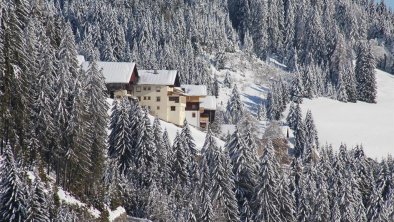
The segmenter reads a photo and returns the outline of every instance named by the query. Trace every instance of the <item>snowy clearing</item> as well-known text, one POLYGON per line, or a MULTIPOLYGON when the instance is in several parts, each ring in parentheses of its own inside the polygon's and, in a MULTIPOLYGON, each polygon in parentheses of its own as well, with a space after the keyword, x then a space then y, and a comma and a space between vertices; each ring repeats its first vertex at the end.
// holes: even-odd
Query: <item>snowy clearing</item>
POLYGON ((107 208, 109 212, 109 221, 111 222, 115 220, 115 219, 119 217, 123 214, 127 212, 125 210, 124 208, 119 206, 120 207, 118 207, 113 211, 112 211, 108 208, 107 208))
POLYGON ((79 207, 83 207, 87 208, 88 211, 94 218, 99 218, 101 213, 100 211, 92 207, 88 208, 87 207, 85 203, 83 203, 70 194, 66 191, 65 191, 60 187, 58 187, 58 191, 57 194, 60 200, 66 204, 69 205, 76 205, 79 207))
POLYGON ((305 98, 301 107, 305 116, 307 109, 311 110, 316 124, 321 144, 329 143, 333 145, 334 149, 338 149, 341 143, 346 143, 349 148, 359 144, 363 145, 366 155, 370 157, 379 159, 389 154, 394 154, 394 76, 382 71, 378 70, 376 75, 378 91, 377 98, 377 104, 370 104, 362 102, 352 103, 345 103, 325 98, 318 98, 311 100, 305 98))

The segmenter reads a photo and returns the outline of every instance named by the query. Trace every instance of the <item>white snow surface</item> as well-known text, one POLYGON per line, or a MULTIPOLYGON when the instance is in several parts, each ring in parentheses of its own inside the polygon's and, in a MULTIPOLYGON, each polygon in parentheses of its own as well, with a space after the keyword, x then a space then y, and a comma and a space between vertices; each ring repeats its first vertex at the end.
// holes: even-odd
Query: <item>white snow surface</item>
POLYGON ((126 213, 125 209, 122 207, 121 206, 117 207, 114 211, 112 211, 108 208, 107 208, 109 212, 109 221, 111 222, 115 220, 115 219, 119 217, 123 214, 126 213))
MULTIPOLYGON (((201 131, 194 127, 190 125, 189 125, 192 136, 196 145, 196 149, 201 150, 203 146, 205 141, 206 133, 201 131)), ((172 145, 173 142, 175 138, 177 132, 181 133, 182 128, 178 127, 174 124, 163 121, 160 121, 161 126, 163 130, 163 132, 166 128, 168 133, 171 145, 172 145)), ((221 140, 220 139, 215 137, 218 146, 223 148, 225 143, 221 140)), ((153 124, 154 118, 154 117, 149 115, 152 124, 153 124)))
POLYGON ((189 85, 183 84, 182 83, 181 88, 183 88, 185 93, 189 96, 206 96, 208 95, 207 90, 207 86, 203 85, 189 85))
POLYGON ((82 55, 77 55, 78 66, 81 66, 85 61, 85 57, 82 55))
POLYGON ((28 177, 31 182, 34 182, 36 178, 33 172, 31 171, 27 171, 27 173, 26 173, 28 177))
POLYGON ((201 100, 200 107, 201 107, 207 110, 216 110, 217 105, 216 102, 217 104, 216 100, 217 101, 215 96, 205 96, 207 97, 202 97, 201 100))
POLYGON ((78 200, 73 196, 66 191, 65 191, 60 187, 58 187, 58 190, 57 195, 58 195, 60 200, 66 204, 69 205, 76 205, 79 207, 85 207, 92 216, 96 218, 99 218, 101 213, 100 211, 92 207, 88 208, 87 209, 87 205, 78 200))
POLYGON ((345 103, 326 98, 304 99, 302 106, 304 117, 307 110, 311 110, 318 131, 319 139, 321 144, 332 144, 334 149, 338 149, 341 143, 345 143, 348 149, 358 145, 362 144, 365 152, 368 157, 379 159, 383 157, 387 157, 387 154, 394 154, 394 76, 382 71, 377 70, 376 76, 377 82, 377 104, 372 104, 363 102, 351 103, 345 103))
POLYGON ((175 83, 176 78, 177 74, 177 70, 138 70, 139 79, 137 85, 174 85, 175 83))
MULTIPOLYGON (((105 77, 105 83, 129 83, 131 76, 136 65, 135 63, 127 62, 103 62, 99 61, 101 62, 97 62, 99 69, 102 69, 104 77, 105 77)), ((90 66, 90 62, 85 62, 81 65, 83 70, 88 70, 89 66, 90 66)))

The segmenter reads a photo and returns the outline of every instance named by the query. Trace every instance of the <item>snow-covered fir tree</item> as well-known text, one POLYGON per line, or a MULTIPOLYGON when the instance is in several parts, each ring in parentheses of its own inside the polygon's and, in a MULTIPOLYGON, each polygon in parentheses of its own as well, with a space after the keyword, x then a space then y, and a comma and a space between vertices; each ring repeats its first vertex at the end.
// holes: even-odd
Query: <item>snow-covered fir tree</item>
POLYGON ((109 137, 109 150, 108 154, 110 158, 116 160, 116 164, 118 169, 121 174, 127 174, 133 165, 133 160, 134 156, 132 144, 133 138, 131 138, 132 132, 130 128, 130 124, 129 113, 130 106, 129 102, 125 99, 124 99, 119 102, 119 106, 115 103, 111 117, 111 133, 109 137))
POLYGON ((318 134, 313 118, 312 113, 309 109, 306 114, 305 121, 305 134, 307 142, 313 149, 317 151, 319 148, 318 134))
POLYGON ((169 158, 168 160, 170 150, 167 150, 171 147, 164 143, 163 134, 164 136, 161 126, 160 121, 158 117, 155 117, 152 128, 153 136, 153 140, 155 144, 157 155, 156 153, 157 159, 157 167, 158 173, 159 178, 156 178, 157 184, 162 186, 161 187, 161 188, 165 188, 168 184, 168 180, 170 171, 168 161, 169 163, 169 158))
POLYGON ((184 147, 187 160, 187 166, 188 176, 191 184, 190 184, 193 189, 196 188, 195 185, 197 183, 198 179, 198 164, 196 160, 196 159, 198 152, 191 132, 190 127, 186 119, 185 119, 183 127, 180 136, 184 142, 183 147, 184 147))
POLYGON ((305 147, 307 142, 306 139, 305 125, 303 120, 302 117, 301 109, 299 105, 299 104, 296 105, 295 114, 294 130, 295 142, 295 156, 298 157, 303 156, 305 147))
POLYGON ((278 162, 275 157, 273 146, 271 141, 268 141, 263 154, 260 159, 259 164, 259 170, 257 183, 256 190, 256 199, 254 204, 257 208, 256 212, 255 221, 280 221, 283 219, 280 211, 281 201, 280 193, 278 191, 279 183, 280 167, 278 162))
POLYGON ((31 193, 29 193, 29 202, 28 215, 26 220, 29 221, 34 221, 49 222, 50 220, 48 201, 47 202, 48 197, 46 193, 45 192, 44 187, 40 178, 38 174, 34 173, 34 181, 30 181, 32 182, 31 189, 31 193))
POLYGON ((236 123, 240 120, 244 113, 244 106, 241 100, 239 92, 237 88, 237 85, 234 85, 231 96, 228 102, 227 101, 226 113, 228 120, 231 123, 236 123))
POLYGON ((234 190, 235 186, 229 157, 221 150, 217 150, 217 153, 215 153, 215 165, 217 165, 213 168, 212 177, 213 182, 212 191, 212 200, 219 212, 218 215, 223 215, 222 217, 217 219, 223 219, 227 221, 239 221, 239 213, 236 199, 234 190))
POLYGON ((375 65, 375 60, 371 50, 372 50, 370 44, 361 43, 358 45, 357 54, 355 72, 355 77, 357 85, 356 87, 357 89, 358 100, 367 102, 372 103, 376 103, 376 88, 375 65))
POLYGON ((188 168, 188 164, 187 162, 188 158, 185 151, 183 138, 180 135, 178 131, 177 133, 173 143, 172 150, 174 156, 172 158, 171 169, 172 183, 174 184, 178 184, 183 188, 189 185, 188 168))
POLYGON ((225 77, 223 81, 224 86, 228 87, 226 88, 231 88, 233 83, 233 81, 231 77, 231 74, 228 72, 226 72, 225 77))
POLYGON ((1 172, 0 179, 1 177, 0 188, 1 192, 0 193, 0 217, 1 221, 26 221, 28 214, 28 201, 26 195, 26 190, 24 190, 25 185, 22 180, 20 171, 15 162, 14 155, 11 146, 7 144, 4 157, 1 161, 1 172))
POLYGON ((226 148, 230 158, 235 180, 235 190, 236 196, 238 203, 239 210, 241 214, 241 221, 246 217, 248 217, 244 214, 249 212, 244 208, 246 207, 249 208, 250 206, 245 205, 246 200, 250 204, 254 195, 254 187, 256 183, 255 167, 253 164, 253 158, 252 154, 246 144, 238 129, 237 128, 231 136, 226 148))
POLYGON ((90 191, 98 190, 99 179, 98 175, 102 175, 104 170, 105 154, 107 150, 106 143, 107 136, 105 127, 108 123, 108 116, 107 112, 109 107, 106 101, 104 78, 103 74, 98 68, 98 67, 94 60, 91 64, 89 69, 86 74, 85 86, 84 87, 86 91, 85 96, 86 110, 89 115, 85 115, 87 124, 87 132, 86 137, 88 142, 89 152, 89 157, 91 161, 90 171, 92 176, 89 179, 95 188, 90 191))

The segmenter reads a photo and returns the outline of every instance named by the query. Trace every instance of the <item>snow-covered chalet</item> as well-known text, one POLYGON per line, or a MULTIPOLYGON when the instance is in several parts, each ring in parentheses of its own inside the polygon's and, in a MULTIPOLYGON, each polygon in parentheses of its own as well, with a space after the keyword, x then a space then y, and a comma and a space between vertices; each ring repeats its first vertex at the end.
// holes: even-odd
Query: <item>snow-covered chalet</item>
MULTIPOLYGON (((207 127, 208 123, 214 121, 216 106, 216 98, 213 96, 208 96, 207 87, 203 85, 181 85, 178 70, 138 70, 136 64, 131 62, 100 62, 96 62, 102 71, 104 76, 109 98, 119 99, 125 97, 132 99, 138 100, 141 106, 146 107, 152 115, 156 116, 165 121, 181 126, 185 119, 193 126, 204 128, 207 127)), ((87 70, 89 66, 89 62, 84 60, 83 56, 77 56, 82 69, 87 70)))

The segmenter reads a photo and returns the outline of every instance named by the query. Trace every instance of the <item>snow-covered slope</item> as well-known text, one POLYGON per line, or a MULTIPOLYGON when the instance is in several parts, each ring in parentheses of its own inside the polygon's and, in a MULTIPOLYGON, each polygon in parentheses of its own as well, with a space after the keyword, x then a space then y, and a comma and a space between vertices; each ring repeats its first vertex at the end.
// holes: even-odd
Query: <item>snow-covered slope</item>
MULTIPOLYGON (((199 130, 191 126, 190 125, 190 129, 193 137, 195 141, 196 146, 197 150, 198 148, 200 151, 203 146, 205 141, 206 133, 199 130)), ((182 128, 178 127, 175 125, 174 124, 163 121, 161 121, 161 125, 163 129, 167 129, 167 130, 171 144, 172 146, 172 143, 175 138, 177 132, 181 133, 182 128)), ((224 142, 221 140, 217 138, 216 139, 217 143, 219 147, 224 147, 224 142)), ((149 116, 151 120, 152 124, 153 124, 154 117, 153 116, 149 116)))
POLYGON ((226 87, 222 84, 220 84, 218 103, 218 106, 225 108, 232 91, 233 84, 236 84, 241 96, 241 99, 249 110, 253 113, 257 113, 257 106, 265 99, 269 89, 270 80, 275 78, 277 80, 279 75, 286 79, 287 73, 276 67, 279 63, 272 59, 270 60, 271 64, 260 60, 254 57, 251 57, 240 51, 233 53, 226 53, 223 68, 219 69, 212 65, 211 68, 213 74, 216 75, 220 83, 224 81, 226 74, 230 74, 232 81, 232 87, 230 88, 226 87))
POLYGON ((362 102, 352 103, 344 103, 326 98, 318 98, 311 100, 305 98, 302 106, 303 114, 309 109, 312 111, 319 135, 321 144, 327 143, 331 144, 337 149, 342 142, 352 147, 358 144, 362 144, 365 152, 369 157, 376 158, 381 158, 389 153, 394 154, 394 76, 382 71, 377 70, 377 85, 378 89, 377 100, 377 104, 371 104, 362 102))
MULTIPOLYGON (((212 73, 216 76, 220 84, 219 92, 219 96, 217 100, 217 104, 220 109, 225 110, 227 105, 227 102, 232 94, 233 87, 236 84, 241 97, 241 100, 246 108, 254 115, 256 115, 258 107, 266 98, 269 91, 270 84, 272 79, 279 79, 279 76, 285 79, 288 78, 288 73, 282 70, 284 65, 271 58, 268 63, 253 56, 248 55, 241 51, 237 51, 233 53, 226 53, 223 66, 219 69, 212 64, 211 69, 212 73), (224 81, 226 74, 231 76, 232 83, 231 87, 225 86, 224 81)), ((261 137, 266 127, 267 123, 266 121, 260 121, 256 123, 258 131, 254 133, 259 137, 261 137)), ((227 133, 232 133, 235 129, 235 125, 222 125, 222 135, 227 135, 227 133)))
POLYGON ((65 191, 60 187, 58 187, 58 191, 57 194, 60 200, 64 203, 68 205, 72 205, 77 206, 81 208, 86 208, 91 215, 96 219, 100 217, 101 212, 96 209, 92 207, 89 207, 89 209, 85 203, 83 203, 77 199, 71 194, 65 191))

